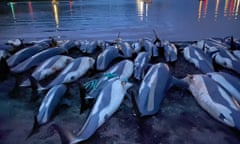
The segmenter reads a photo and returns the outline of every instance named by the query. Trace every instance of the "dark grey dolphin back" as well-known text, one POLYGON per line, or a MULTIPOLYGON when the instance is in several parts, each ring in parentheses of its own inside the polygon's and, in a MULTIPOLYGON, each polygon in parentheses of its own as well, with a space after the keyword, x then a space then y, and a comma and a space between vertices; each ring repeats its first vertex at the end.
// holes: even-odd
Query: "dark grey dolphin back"
POLYGON ((138 108, 142 116, 152 115, 157 113, 159 111, 160 105, 162 101, 165 96, 165 94, 169 87, 169 85, 171 81, 171 76, 167 65, 162 63, 158 63, 160 64, 156 64, 151 67, 144 78, 140 86, 139 92, 137 97, 136 98, 136 102, 138 106, 138 108))
POLYGON ((100 70, 105 70, 114 59, 119 57, 120 56, 118 52, 117 48, 113 47, 114 46, 110 46, 103 51, 103 52, 98 55, 96 62, 96 69, 102 71, 100 70))

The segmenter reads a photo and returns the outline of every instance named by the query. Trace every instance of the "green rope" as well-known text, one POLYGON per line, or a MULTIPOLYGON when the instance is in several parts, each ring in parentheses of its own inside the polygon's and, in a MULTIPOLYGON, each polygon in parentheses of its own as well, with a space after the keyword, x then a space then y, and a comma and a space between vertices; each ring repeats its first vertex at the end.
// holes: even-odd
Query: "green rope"
POLYGON ((103 75, 105 76, 103 77, 107 77, 109 79, 119 76, 115 73, 107 73, 103 75))
POLYGON ((83 85, 86 90, 86 91, 90 91, 91 89, 95 88, 98 81, 99 80, 94 79, 94 80, 89 81, 83 84, 83 85))
MULTIPOLYGON (((91 90, 96 88, 97 82, 98 84, 99 79, 102 79, 100 78, 98 79, 94 79, 83 84, 83 85, 87 92, 91 90)), ((105 77, 107 77, 107 79, 111 79, 116 77, 119 76, 115 73, 106 73, 102 76, 105 77)))

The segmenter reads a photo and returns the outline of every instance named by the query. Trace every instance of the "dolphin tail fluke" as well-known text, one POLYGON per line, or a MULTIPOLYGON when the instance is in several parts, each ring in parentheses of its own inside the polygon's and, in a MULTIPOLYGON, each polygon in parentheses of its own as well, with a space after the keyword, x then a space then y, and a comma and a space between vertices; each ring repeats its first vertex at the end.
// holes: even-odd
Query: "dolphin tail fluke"
POLYGON ((56 124, 52 124, 51 127, 52 127, 56 130, 60 137, 61 141, 62 144, 69 144, 73 141, 74 137, 74 135, 70 132, 66 130, 63 129, 63 128, 56 124))
POLYGON ((171 86, 176 86, 182 88, 186 88, 186 89, 190 86, 187 84, 188 83, 184 81, 184 80, 176 78, 177 77, 172 76, 171 84, 170 84, 169 88, 173 87, 171 86))
POLYGON ((5 58, 2 57, 0 60, 0 73, 1 73, 0 77, 0 81, 2 81, 6 80, 7 77, 10 73, 10 67, 9 67, 7 62, 5 58))
POLYGON ((36 79, 34 77, 30 76, 29 75, 29 79, 31 84, 31 88, 33 89, 37 89, 38 87, 38 83, 36 79))
POLYGON ((37 118, 38 117, 34 116, 34 120, 33 125, 30 132, 26 138, 27 139, 31 137, 33 135, 39 131, 40 126, 37 120, 37 118))
POLYGON ((159 43, 160 47, 162 44, 162 43, 157 34, 155 30, 153 28, 153 32, 155 37, 154 43, 153 41, 154 44, 159 43))
POLYGON ((38 85, 39 85, 37 81, 34 77, 30 76, 29 75, 29 80, 31 85, 32 93, 31 101, 32 100, 36 100, 36 99, 38 96, 38 85))
POLYGON ((31 86, 32 89, 38 91, 42 91, 50 89, 47 87, 43 87, 35 78, 30 75, 29 78, 31 86))

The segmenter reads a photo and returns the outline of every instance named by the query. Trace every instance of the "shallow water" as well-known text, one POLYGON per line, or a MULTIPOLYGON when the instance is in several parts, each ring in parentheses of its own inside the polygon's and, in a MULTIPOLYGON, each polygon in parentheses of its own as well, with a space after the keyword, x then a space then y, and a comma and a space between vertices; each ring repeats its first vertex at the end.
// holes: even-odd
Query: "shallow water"
POLYGON ((40 1, 8 2, 0 2, 0 42, 5 41, 8 39, 20 38, 29 39, 36 39, 45 38, 49 36, 53 36, 64 39, 106 39, 111 40, 116 38, 119 31, 124 39, 136 39, 144 37, 154 38, 152 30, 155 29, 159 36, 164 39, 175 40, 196 40, 209 37, 224 37, 230 35, 240 37, 240 29, 239 6, 240 0, 206 0, 202 1, 196 0, 171 0, 167 1, 163 0, 140 0, 123 0, 119 1, 107 0, 96 0, 56 1, 40 1))

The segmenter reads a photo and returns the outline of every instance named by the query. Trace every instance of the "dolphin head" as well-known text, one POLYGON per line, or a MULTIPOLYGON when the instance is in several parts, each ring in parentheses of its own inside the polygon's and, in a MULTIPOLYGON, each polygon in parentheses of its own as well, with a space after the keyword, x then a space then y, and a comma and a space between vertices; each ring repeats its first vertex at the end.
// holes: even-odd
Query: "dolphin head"
POLYGON ((89 66, 92 68, 93 67, 95 63, 95 59, 94 59, 90 57, 89 56, 88 63, 89 61, 89 66))
POLYGON ((133 84, 129 82, 123 81, 121 81, 121 86, 122 84, 123 89, 127 91, 129 88, 133 86, 133 84))
POLYGON ((220 55, 216 55, 214 59, 215 61, 215 62, 224 67, 235 71, 238 73, 240 73, 240 62, 235 60, 230 59, 232 58, 223 57, 220 55))
POLYGON ((202 88, 204 84, 202 77, 202 75, 200 74, 196 74, 192 75, 188 74, 185 78, 181 79, 184 81, 188 84, 189 87, 188 88, 192 91, 196 91, 202 88))
POLYGON ((49 77, 52 72, 52 70, 50 69, 46 69, 42 71, 40 75, 39 80, 42 80, 48 77, 48 75, 49 77))

